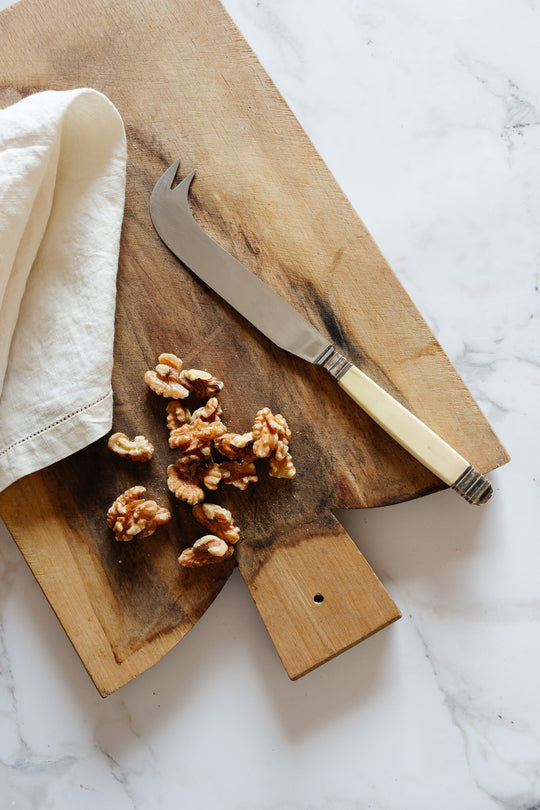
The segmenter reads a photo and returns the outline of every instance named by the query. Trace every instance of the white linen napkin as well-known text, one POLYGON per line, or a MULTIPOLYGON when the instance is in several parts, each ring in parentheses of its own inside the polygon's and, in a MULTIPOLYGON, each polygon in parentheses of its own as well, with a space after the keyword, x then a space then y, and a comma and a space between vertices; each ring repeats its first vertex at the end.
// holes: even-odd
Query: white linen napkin
POLYGON ((125 195, 126 141, 122 119, 110 100, 93 89, 38 92, 0 111, 0 491, 23 476, 60 460, 109 432, 112 422, 112 370, 117 267, 125 195))

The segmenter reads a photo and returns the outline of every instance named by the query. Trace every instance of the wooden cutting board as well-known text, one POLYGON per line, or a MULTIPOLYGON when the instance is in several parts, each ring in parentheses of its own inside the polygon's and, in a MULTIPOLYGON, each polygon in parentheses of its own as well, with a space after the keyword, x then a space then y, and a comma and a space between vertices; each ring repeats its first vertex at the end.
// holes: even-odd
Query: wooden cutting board
POLYGON ((216 240, 274 287, 332 340, 337 348, 405 404, 484 473, 508 461, 507 454, 322 160, 218 0, 161 0, 157 3, 98 0, 24 0, 0 14, 0 107, 40 90, 91 86, 106 94, 122 114, 128 138, 127 198, 119 267, 114 374, 114 430, 146 434, 157 447, 152 463, 138 468, 110 455, 104 439, 60 463, 17 482, 0 495, 0 513, 101 694, 105 696, 156 662, 184 636, 215 598, 234 567, 234 560, 194 572, 178 568, 177 555, 201 534, 187 507, 176 501, 166 488, 165 469, 172 459, 164 419, 165 402, 147 390, 142 377, 163 351, 175 352, 191 367, 209 369, 223 381, 223 419, 231 431, 247 431, 258 409, 267 405, 286 416, 292 428, 291 450, 299 473, 293 483, 266 477, 243 494, 226 487, 210 499, 230 508, 242 530, 237 561, 289 675, 294 679, 399 617, 399 611, 331 509, 370 507, 399 502, 441 489, 442 483, 393 443, 323 372, 277 350, 199 282, 166 250, 153 230, 148 211, 149 194, 160 174, 179 156, 185 171, 198 168, 190 199, 198 221, 216 240), (149 495, 173 510, 173 520, 151 538, 118 546, 105 523, 106 509, 118 494, 133 484, 146 485, 149 495))

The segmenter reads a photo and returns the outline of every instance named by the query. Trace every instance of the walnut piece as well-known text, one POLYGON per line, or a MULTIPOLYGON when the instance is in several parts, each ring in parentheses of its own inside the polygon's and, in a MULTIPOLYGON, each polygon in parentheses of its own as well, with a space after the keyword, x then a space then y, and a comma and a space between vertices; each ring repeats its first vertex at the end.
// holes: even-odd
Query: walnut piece
POLYGON ((192 547, 184 550, 181 554, 178 561, 184 567, 200 567, 205 565, 219 563, 233 555, 234 547, 216 536, 210 534, 202 537, 197 540, 192 547))
POLYGON ((170 432, 180 427, 185 424, 190 422, 192 413, 177 400, 171 400, 166 407, 167 416, 166 423, 170 432))
POLYGON ((234 525, 234 521, 230 511, 216 504, 198 503, 193 508, 192 512, 196 520, 207 528, 215 535, 230 544, 234 545, 240 539, 240 531, 238 527, 234 525))
POLYGON ((253 452, 253 433, 249 432, 244 434, 226 433, 216 439, 214 443, 217 451, 222 455, 231 460, 242 459, 248 461, 252 461, 257 457, 253 452))
POLYGON ((220 465, 211 461, 208 465, 201 469, 201 481, 204 487, 210 490, 216 490, 223 476, 222 470, 220 465))
POLYGON ((269 408, 263 408, 257 413, 253 427, 253 452, 257 458, 270 458, 270 469, 269 473, 272 477, 276 477, 292 479, 297 474, 289 450, 289 441, 291 437, 291 432, 285 418, 280 414, 274 415, 269 408))
POLYGON ((293 479, 297 473, 290 453, 287 451, 283 457, 279 456, 276 452, 269 460, 269 475, 272 477, 289 479, 293 479))
POLYGON ((211 397, 205 405, 199 408, 191 414, 189 410, 176 402, 171 402, 167 407, 167 425, 170 431, 169 446, 173 449, 180 449, 185 453, 198 452, 207 448, 206 455, 210 456, 210 446, 211 442, 226 433, 227 428, 221 421, 222 408, 217 397, 211 397))
MULTIPOLYGON (((203 408, 199 408, 190 416, 188 421, 171 430, 169 437, 169 448, 181 450, 185 453, 192 453, 204 447, 210 447, 210 443, 227 432, 227 428, 220 419, 221 407, 217 398, 213 396, 203 408)), ((172 408, 166 424, 172 424, 172 408)))
POLYGON ((174 464, 167 466, 167 484, 169 489, 178 499, 186 502, 192 506, 204 500, 205 494, 201 486, 202 482, 200 473, 201 457, 196 454, 187 456, 183 456, 174 464))
POLYGON ((227 429, 219 418, 212 422, 208 422, 198 418, 195 419, 171 431, 169 438, 169 446, 173 449, 180 449, 184 453, 192 453, 209 447, 212 441, 225 433, 227 429))
POLYGON ((219 420, 223 412, 219 399, 216 397, 211 397, 204 406, 201 407, 194 411, 190 417, 190 421, 194 421, 199 420, 208 422, 217 421, 219 420))
POLYGON ((269 457, 277 448, 279 444, 283 442, 288 445, 291 434, 286 421, 281 414, 274 415, 269 407, 258 410, 253 427, 253 451, 257 457, 262 458, 269 457))
POLYGON ((223 388, 223 382, 216 379, 213 375, 208 372, 196 369, 191 369, 182 372, 181 377, 183 385, 196 397, 202 399, 207 399, 212 397, 223 388))
POLYGON ((179 399, 183 399, 189 396, 189 390, 183 385, 181 377, 182 360, 175 355, 170 353, 164 353, 158 356, 158 364, 154 370, 148 370, 145 374, 144 378, 147 385, 157 394, 168 398, 179 399))
POLYGON ((176 400, 172 400, 168 404, 166 409, 167 413, 167 427, 171 433, 179 428, 192 423, 210 422, 219 421, 223 411, 220 403, 217 397, 213 397, 208 400, 205 406, 200 407, 191 414, 189 409, 176 400))
POLYGON ((111 451, 120 456, 129 458, 136 461, 147 461, 151 459, 153 455, 154 449, 153 445, 142 435, 138 435, 131 441, 124 433, 118 432, 110 436, 108 442, 108 447, 111 451))
POLYGON ((171 517, 168 510, 158 506, 154 500, 147 500, 143 497, 146 490, 144 486, 136 486, 127 490, 114 501, 107 513, 107 523, 114 533, 117 541, 129 541, 135 537, 142 538, 147 537, 154 533, 159 526, 167 522, 171 517))
POLYGON ((220 462, 219 466, 221 477, 225 484, 232 485, 244 491, 251 482, 257 483, 258 479, 257 473, 255 465, 252 461, 245 460, 231 461, 220 462))

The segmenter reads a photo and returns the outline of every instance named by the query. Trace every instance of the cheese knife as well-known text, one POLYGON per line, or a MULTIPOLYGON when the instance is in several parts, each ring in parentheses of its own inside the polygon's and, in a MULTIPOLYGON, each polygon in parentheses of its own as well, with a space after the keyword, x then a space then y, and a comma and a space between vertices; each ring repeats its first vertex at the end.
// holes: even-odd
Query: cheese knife
POLYGON ((217 243, 199 226, 190 209, 188 194, 195 170, 173 187, 181 160, 176 160, 160 177, 151 194, 150 215, 158 235, 176 257, 276 345, 306 361, 322 367, 353 400, 387 433, 416 459, 472 504, 485 504, 492 495, 492 487, 488 479, 430 428, 367 375, 337 351, 329 340, 277 293, 217 243))

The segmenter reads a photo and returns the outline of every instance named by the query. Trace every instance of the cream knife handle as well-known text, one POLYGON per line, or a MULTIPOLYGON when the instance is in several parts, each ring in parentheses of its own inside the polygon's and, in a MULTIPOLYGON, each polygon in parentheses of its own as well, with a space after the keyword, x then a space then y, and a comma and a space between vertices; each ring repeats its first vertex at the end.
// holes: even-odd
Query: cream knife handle
POLYGON ((354 365, 349 365, 337 382, 357 404, 399 444, 426 467, 473 504, 483 504, 492 496, 492 489, 488 480, 465 459, 420 420, 354 365))

